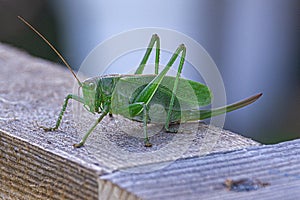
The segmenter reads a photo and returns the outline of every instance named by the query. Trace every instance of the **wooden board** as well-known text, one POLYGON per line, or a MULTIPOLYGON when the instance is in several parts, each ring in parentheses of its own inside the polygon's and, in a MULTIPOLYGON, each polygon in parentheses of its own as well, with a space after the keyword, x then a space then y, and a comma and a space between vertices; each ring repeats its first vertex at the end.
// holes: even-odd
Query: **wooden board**
POLYGON ((132 192, 144 199, 198 199, 215 200, 248 199, 261 199, 265 200, 284 199, 299 199, 300 195, 300 139, 273 145, 254 147, 250 147, 245 149, 224 153, 224 152, 206 156, 181 159, 160 170, 153 171, 149 173, 131 173, 128 171, 120 171, 103 176, 102 178, 119 186, 127 191, 132 192), (267 185, 252 191, 230 191, 224 185, 227 178, 235 181, 243 179, 257 180, 267 185))
MULTIPOLYGON (((131 189, 136 183, 130 186, 130 177, 134 178, 137 172, 145 175, 154 173, 151 179, 153 183, 161 181, 159 174, 155 174, 155 170, 166 170, 171 166, 179 166, 182 161, 186 161, 190 159, 205 160, 212 157, 204 155, 214 156, 215 162, 222 160, 223 152, 232 151, 250 146, 259 146, 259 143, 228 131, 201 123, 190 123, 182 125, 182 131, 178 134, 165 133, 159 129, 157 133, 151 137, 153 148, 144 148, 141 127, 139 123, 129 121, 119 116, 104 119, 98 126, 87 142, 84 148, 75 149, 71 146, 80 140, 82 136, 97 117, 85 111, 77 110, 78 106, 71 102, 68 107, 61 127, 56 132, 45 132, 37 125, 53 126, 59 113, 64 97, 69 93, 77 93, 77 88, 71 74, 66 70, 49 62, 28 55, 14 48, 1 44, 0 49, 0 166, 1 170, 0 175, 0 197, 7 199, 96 199, 133 199, 149 197, 131 189), (126 187, 113 178, 128 172, 136 172, 127 176, 128 180, 126 187)), ((164 194, 164 187, 171 188, 173 181, 161 187, 161 194, 164 194)), ((185 166, 183 164, 175 178, 183 174, 185 166)), ((156 131, 157 126, 150 126, 150 130, 156 131)), ((144 190, 152 191, 146 184, 144 190)), ((182 195, 185 195, 186 191, 182 191, 182 195)), ((188 167, 186 173, 190 172, 188 167)))

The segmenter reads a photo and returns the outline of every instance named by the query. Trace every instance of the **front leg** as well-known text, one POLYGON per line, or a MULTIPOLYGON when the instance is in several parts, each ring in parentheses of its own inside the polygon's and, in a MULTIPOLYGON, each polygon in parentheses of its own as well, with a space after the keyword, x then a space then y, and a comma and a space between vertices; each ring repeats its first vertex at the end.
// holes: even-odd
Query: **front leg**
POLYGON ((80 142, 76 144, 72 145, 76 148, 82 147, 86 141, 89 136, 96 127, 101 121, 104 117, 105 116, 107 115, 108 111, 106 110, 104 110, 101 114, 100 116, 93 125, 84 136, 80 142))
POLYGON ((63 115, 64 115, 67 105, 69 100, 72 99, 77 101, 81 103, 84 103, 84 100, 80 97, 75 95, 69 94, 65 97, 64 103, 58 118, 56 122, 56 125, 54 127, 50 127, 38 126, 43 129, 45 130, 43 131, 53 131, 57 130, 61 123, 63 115))

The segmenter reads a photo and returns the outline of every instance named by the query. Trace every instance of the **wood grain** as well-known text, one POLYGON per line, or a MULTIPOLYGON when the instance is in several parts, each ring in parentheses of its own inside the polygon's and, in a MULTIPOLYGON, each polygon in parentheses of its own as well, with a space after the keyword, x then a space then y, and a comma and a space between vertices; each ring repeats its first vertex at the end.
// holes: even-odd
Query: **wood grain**
POLYGON ((299 199, 300 195, 300 139, 292 141, 286 142, 275 145, 268 145, 257 147, 251 147, 226 153, 218 153, 202 157, 196 157, 178 160, 163 169, 147 173, 130 173, 127 171, 120 171, 101 177, 118 185, 128 191, 133 192, 143 199, 205 199, 209 200, 218 199, 267 199, 299 199), (257 190, 247 192, 240 192, 230 191, 223 185, 226 179, 239 180, 243 179, 258 180, 269 185, 257 190))

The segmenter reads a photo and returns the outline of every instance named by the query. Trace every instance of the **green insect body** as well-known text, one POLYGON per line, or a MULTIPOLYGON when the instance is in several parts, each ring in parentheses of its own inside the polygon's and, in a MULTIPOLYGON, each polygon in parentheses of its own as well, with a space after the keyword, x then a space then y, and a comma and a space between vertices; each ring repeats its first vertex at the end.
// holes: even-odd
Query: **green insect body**
POLYGON ((57 54, 67 66, 77 80, 79 85, 82 89, 83 97, 71 94, 67 95, 55 126, 50 128, 42 127, 45 131, 53 131, 59 128, 69 100, 72 99, 83 104, 86 109, 92 113, 98 113, 99 117, 87 132, 79 143, 74 145, 74 147, 79 147, 83 146, 90 134, 106 115, 118 114, 129 119, 142 122, 144 131, 144 143, 147 148, 152 146, 149 140, 147 132, 147 123, 161 123, 163 121, 165 130, 169 132, 176 132, 176 129, 171 129, 170 124, 192 121, 201 120, 208 118, 238 109, 250 104, 255 101, 262 95, 261 93, 236 103, 215 109, 202 110, 199 108, 210 104, 212 99, 212 95, 208 87, 201 83, 186 79, 180 78, 186 55, 186 48, 182 43, 176 50, 165 67, 159 73, 160 38, 155 33, 151 39, 145 54, 134 75, 120 75, 116 74, 90 78, 81 83, 68 64, 54 47, 37 31, 27 22, 23 18, 18 17, 43 39, 57 54), (149 75, 142 75, 145 66, 148 60, 154 45, 156 45, 155 68, 155 74, 149 75), (178 57, 180 61, 176 77, 166 75, 169 70, 178 57), (159 112, 150 114, 151 107, 157 104, 161 106, 166 114, 165 119, 161 119, 159 112))

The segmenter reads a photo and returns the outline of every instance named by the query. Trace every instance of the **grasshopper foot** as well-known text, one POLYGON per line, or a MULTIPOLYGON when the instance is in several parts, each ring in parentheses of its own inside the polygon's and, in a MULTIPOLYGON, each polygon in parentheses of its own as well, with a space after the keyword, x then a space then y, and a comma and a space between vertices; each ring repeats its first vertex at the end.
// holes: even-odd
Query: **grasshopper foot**
POLYGON ((178 132, 178 128, 176 127, 169 127, 167 130, 165 127, 165 131, 168 133, 177 133, 178 132))
POLYGON ((165 131, 165 132, 170 133, 177 133, 180 125, 180 123, 170 123, 169 125, 164 127, 165 131))
POLYGON ((56 128, 51 128, 45 127, 41 127, 44 131, 48 132, 49 131, 54 131, 58 129, 56 128))
POLYGON ((148 138, 145 138, 144 142, 144 146, 147 147, 152 147, 152 144, 150 143, 148 138))
POLYGON ((50 131, 54 131, 58 129, 58 127, 47 127, 39 125, 36 121, 35 123, 38 128, 42 128, 43 130, 47 132, 50 131))
POLYGON ((79 148, 83 146, 85 144, 82 142, 74 144, 73 145, 74 148, 79 148))
POLYGON ((177 133, 180 125, 180 123, 172 123, 168 125, 168 127, 165 126, 164 128, 167 133, 177 133))
POLYGON ((151 143, 147 141, 147 142, 144 143, 144 146, 147 147, 152 147, 152 144, 151 143))
POLYGON ((50 127, 38 126, 41 128, 45 131, 47 132, 50 131, 54 131, 58 129, 55 127, 50 127))

